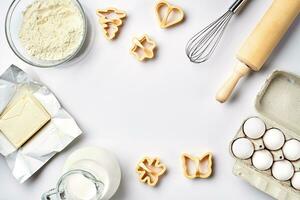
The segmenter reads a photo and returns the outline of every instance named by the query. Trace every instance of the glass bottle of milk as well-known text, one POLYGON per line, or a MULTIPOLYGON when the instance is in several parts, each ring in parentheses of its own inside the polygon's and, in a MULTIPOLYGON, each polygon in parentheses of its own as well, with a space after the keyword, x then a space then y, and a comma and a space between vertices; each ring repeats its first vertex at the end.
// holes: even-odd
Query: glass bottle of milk
POLYGON ((42 200, 106 200, 110 199, 117 190, 119 186, 121 179, 121 172, 119 164, 115 157, 109 152, 103 149, 95 147, 87 147, 78 150, 71 154, 65 163, 63 170, 64 175, 60 178, 57 184, 57 187, 43 194, 42 200))

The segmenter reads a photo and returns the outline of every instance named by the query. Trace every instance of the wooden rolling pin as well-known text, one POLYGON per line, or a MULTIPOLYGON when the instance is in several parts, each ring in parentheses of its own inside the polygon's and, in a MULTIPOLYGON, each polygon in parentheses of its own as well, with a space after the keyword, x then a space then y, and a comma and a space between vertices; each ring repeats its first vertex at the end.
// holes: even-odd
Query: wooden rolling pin
POLYGON ((300 11, 300 0, 274 0, 271 6, 258 24, 254 30, 247 39, 238 52, 236 57, 238 61, 234 71, 228 80, 218 92, 216 98, 219 102, 223 103, 229 98, 233 90, 237 84, 241 77, 245 76, 251 71, 259 71, 272 52, 286 32, 298 15, 300 11))

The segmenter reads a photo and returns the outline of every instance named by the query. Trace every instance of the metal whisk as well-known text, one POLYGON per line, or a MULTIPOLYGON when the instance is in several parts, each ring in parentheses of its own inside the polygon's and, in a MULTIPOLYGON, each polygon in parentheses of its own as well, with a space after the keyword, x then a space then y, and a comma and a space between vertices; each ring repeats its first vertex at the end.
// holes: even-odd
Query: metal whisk
POLYGON ((212 54, 217 46, 232 16, 245 4, 247 0, 237 0, 229 7, 228 11, 216 20, 207 26, 202 30, 193 36, 188 42, 186 46, 186 53, 189 58, 191 62, 197 63, 201 63, 204 62, 209 59, 212 54))

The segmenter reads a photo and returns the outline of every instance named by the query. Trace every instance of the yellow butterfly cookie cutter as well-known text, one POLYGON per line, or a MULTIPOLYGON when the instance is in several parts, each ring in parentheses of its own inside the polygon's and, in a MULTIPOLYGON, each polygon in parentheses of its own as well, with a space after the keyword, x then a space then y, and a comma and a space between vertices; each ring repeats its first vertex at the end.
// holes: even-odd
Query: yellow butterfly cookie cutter
POLYGON ((139 178, 142 183, 145 183, 152 187, 156 186, 159 180, 160 176, 162 176, 166 171, 166 166, 159 161, 161 160, 157 157, 153 158, 147 157, 142 158, 136 167, 136 171, 139 175, 139 178))
POLYGON ((120 10, 116 8, 110 7, 111 8, 103 9, 98 9, 96 12, 99 17, 99 22, 102 26, 102 29, 105 36, 108 40, 110 40, 114 39, 119 31, 119 25, 120 27, 123 23, 124 18, 127 16, 125 11, 120 10))
POLYGON ((185 177, 191 179, 200 178, 204 179, 208 178, 212 175, 212 171, 213 159, 212 153, 209 152, 199 157, 192 156, 186 153, 182 154, 181 158, 182 162, 183 173, 185 177), (195 167, 193 169, 196 171, 192 172, 190 164, 194 164, 195 167), (205 169, 206 170, 202 171, 202 164, 206 164, 205 169))
POLYGON ((167 28, 171 26, 175 25, 183 21, 184 17, 184 13, 182 9, 180 7, 169 4, 167 1, 163 0, 160 0, 156 5, 155 9, 158 20, 161 28, 167 28), (166 10, 166 12, 163 11, 166 10), (173 18, 172 16, 173 14, 173 18))
POLYGON ((130 50, 131 53, 140 61, 142 61, 146 59, 150 59, 154 57, 154 50, 156 47, 156 43, 151 39, 150 39, 148 35, 144 34, 142 37, 133 39, 133 44, 130 50))

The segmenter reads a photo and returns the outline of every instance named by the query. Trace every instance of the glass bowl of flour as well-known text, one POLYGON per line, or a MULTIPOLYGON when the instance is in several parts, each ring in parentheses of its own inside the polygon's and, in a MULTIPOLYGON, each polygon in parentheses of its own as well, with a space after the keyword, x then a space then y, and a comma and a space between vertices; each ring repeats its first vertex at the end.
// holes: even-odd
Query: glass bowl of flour
POLYGON ((14 53, 21 59, 31 65, 39 67, 54 67, 68 62, 78 54, 85 41, 87 33, 87 20, 83 9, 78 0, 14 0, 9 9, 6 18, 5 25, 6 37, 9 44, 14 53))

